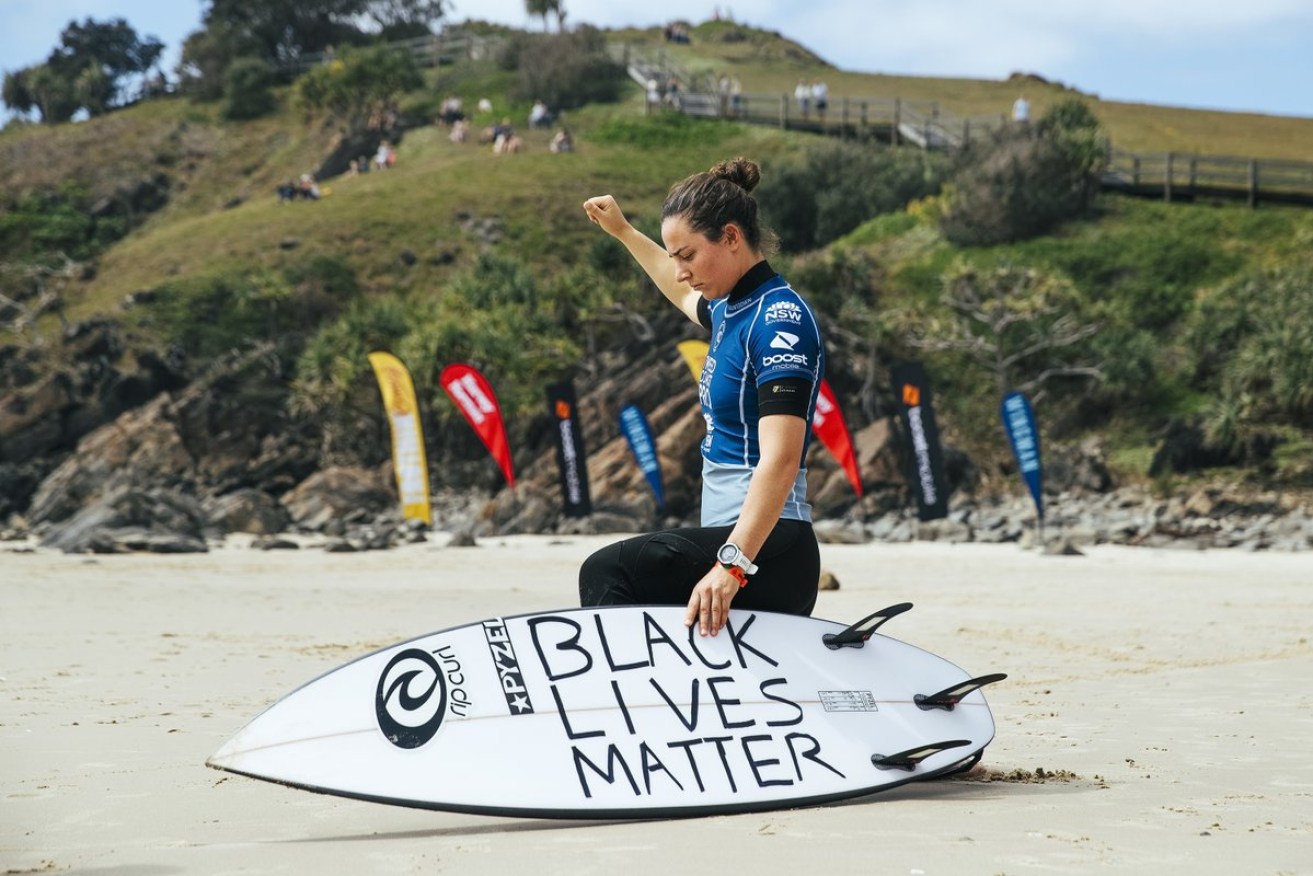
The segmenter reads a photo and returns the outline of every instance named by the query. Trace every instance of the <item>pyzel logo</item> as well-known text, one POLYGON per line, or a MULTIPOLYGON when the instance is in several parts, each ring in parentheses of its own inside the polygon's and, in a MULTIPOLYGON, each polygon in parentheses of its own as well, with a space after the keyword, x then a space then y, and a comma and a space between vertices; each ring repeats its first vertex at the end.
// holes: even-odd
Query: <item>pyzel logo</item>
POLYGON ((796 325, 801 324, 802 320, 802 311, 797 303, 786 301, 781 301, 772 304, 767 307, 764 314, 764 320, 767 325, 777 322, 785 322, 796 325))
POLYGON ((424 745, 435 735, 445 716, 447 701, 447 687, 441 667, 433 655, 426 651, 412 648, 399 652, 388 663, 379 677, 375 705, 378 724, 385 737, 398 748, 413 749, 424 745))
POLYGON ((800 339, 799 336, 787 332, 777 331, 775 338, 770 342, 770 347, 792 351, 800 339))

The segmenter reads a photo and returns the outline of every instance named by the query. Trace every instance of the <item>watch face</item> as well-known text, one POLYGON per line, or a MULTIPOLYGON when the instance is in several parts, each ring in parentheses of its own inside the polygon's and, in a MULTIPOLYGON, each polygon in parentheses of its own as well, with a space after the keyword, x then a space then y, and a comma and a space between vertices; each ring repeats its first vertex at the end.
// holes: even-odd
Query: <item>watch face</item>
POLYGON ((718 560, 722 563, 733 564, 739 555, 739 549, 734 544, 726 544, 719 548, 717 556, 718 560))

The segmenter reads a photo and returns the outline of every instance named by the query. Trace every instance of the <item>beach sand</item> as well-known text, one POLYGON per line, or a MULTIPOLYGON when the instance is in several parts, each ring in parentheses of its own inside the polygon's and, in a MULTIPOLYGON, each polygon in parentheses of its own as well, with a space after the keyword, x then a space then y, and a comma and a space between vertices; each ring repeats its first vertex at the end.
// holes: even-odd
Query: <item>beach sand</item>
POLYGON ((448 547, 439 533, 431 542, 384 552, 256 551, 237 538, 206 555, 90 556, 0 549, 2 709, 0 713, 0 871, 112 874, 389 874, 406 873, 665 874, 689 872, 943 874, 1133 873, 1248 874, 1313 873, 1313 555, 1098 547, 1081 557, 1044 556, 1009 545, 822 545, 822 559, 842 588, 821 593, 815 616, 849 623, 894 602, 916 603, 880 631, 935 652, 975 674, 1007 672, 1009 679, 986 690, 999 729, 982 765, 965 778, 919 783, 835 805, 743 815, 636 822, 513 819, 406 809, 310 793, 207 769, 204 760, 248 720, 291 689, 362 654, 420 634, 494 616, 573 606, 580 560, 613 537, 489 537, 474 547, 448 547))

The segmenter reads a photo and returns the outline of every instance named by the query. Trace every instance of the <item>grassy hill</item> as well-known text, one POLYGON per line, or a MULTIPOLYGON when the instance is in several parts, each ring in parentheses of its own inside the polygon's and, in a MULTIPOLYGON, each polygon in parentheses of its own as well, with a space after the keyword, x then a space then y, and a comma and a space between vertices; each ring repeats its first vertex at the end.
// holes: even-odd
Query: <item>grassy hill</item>
MULTIPOLYGON (((319 165, 339 136, 333 125, 305 116, 285 93, 282 112, 250 123, 223 122, 214 107, 173 99, 147 103, 87 122, 56 127, 12 125, 0 135, 0 199, 80 181, 94 197, 113 197, 128 179, 161 175, 169 180, 169 201, 96 259, 95 268, 64 291, 64 317, 75 322, 108 315, 127 324, 134 346, 163 345, 179 317, 149 306, 124 308, 127 296, 206 278, 298 270, 326 258, 351 275, 362 299, 437 304, 454 284, 468 289, 481 256, 491 253, 526 266, 544 291, 617 264, 579 208, 588 195, 613 192, 631 214, 651 227, 669 183, 730 155, 751 155, 770 168, 796 159, 816 142, 812 135, 726 123, 644 118, 637 86, 618 104, 589 106, 568 115, 578 151, 566 156, 547 152, 548 132, 527 130, 527 105, 508 98, 506 74, 490 62, 465 62, 431 72, 425 91, 407 97, 407 107, 421 119, 444 93, 460 93, 469 105, 484 95, 494 102, 494 112, 474 119, 476 128, 507 114, 523 127, 525 152, 501 157, 476 143, 453 144, 442 127, 418 126, 405 132, 394 170, 325 180, 326 196, 318 202, 279 203, 275 186, 319 165)), ((853 252, 869 261, 870 307, 895 314, 933 305, 944 275, 955 263, 1031 265, 1070 278, 1092 302, 1131 326, 1135 309, 1165 297, 1172 316, 1135 338, 1154 347, 1141 358, 1153 391, 1092 412, 1073 399, 1062 438, 1074 439, 1092 428, 1106 435, 1123 476, 1142 477, 1165 422, 1206 410, 1211 400, 1197 390, 1189 312, 1244 276, 1300 259, 1313 240, 1313 212, 1292 209, 1167 205, 1106 197, 1094 215, 1048 237, 1012 246, 963 250, 944 241, 925 217, 905 214, 875 218, 825 253, 780 261, 801 270, 853 252)), ((1074 93, 1058 84, 943 79, 843 72, 781 36, 718 22, 698 26, 690 46, 666 46, 656 30, 619 32, 613 39, 668 56, 693 75, 730 70, 748 93, 787 93, 799 78, 825 78, 835 102, 846 96, 932 100, 960 117, 1005 113, 1022 90, 1037 114, 1074 93)), ((1122 104, 1078 94, 1089 103, 1115 145, 1122 148, 1301 158, 1313 153, 1313 120, 1122 104)), ((933 359, 943 383, 949 439, 988 459, 1002 460, 993 394, 975 389, 978 376, 948 358, 933 359)), ((1309 433, 1294 429, 1264 477, 1313 483, 1309 433)), ((916 355, 891 320, 879 329, 886 354, 916 355)), ((54 315, 38 324, 47 337, 56 331, 54 315)))

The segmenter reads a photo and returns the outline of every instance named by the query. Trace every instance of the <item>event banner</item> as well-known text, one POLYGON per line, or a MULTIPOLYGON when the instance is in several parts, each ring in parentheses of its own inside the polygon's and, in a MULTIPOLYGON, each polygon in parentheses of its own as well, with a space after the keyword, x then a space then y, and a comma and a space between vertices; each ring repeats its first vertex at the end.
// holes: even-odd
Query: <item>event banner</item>
POLYGON ((846 421, 835 397, 827 381, 823 377, 818 395, 812 422, 812 431, 830 451, 841 464, 857 496, 861 497, 863 492, 860 474, 846 421))
POLYGON ((546 390, 549 409, 556 426, 557 440, 557 460, 565 515, 569 517, 586 517, 592 512, 583 433, 577 415, 576 395, 572 383, 566 381, 548 386, 546 390))
POLYGON ((692 373, 695 382, 700 381, 701 373, 709 351, 709 342, 694 339, 681 342, 676 346, 678 350, 692 373))
POLYGON ((499 466, 509 485, 514 488, 515 484, 510 453, 503 420, 495 394, 486 379, 476 370, 468 365, 459 363, 447 366, 440 375, 440 384, 456 404, 499 466))
POLYGON ((1041 462, 1040 439, 1035 423, 1033 409, 1026 395, 1014 391, 1005 396, 1001 405, 1001 416, 1022 476, 1036 505, 1039 521, 1043 520, 1044 511, 1042 489, 1043 476, 1041 462))
POLYGON ((368 359, 375 373, 389 420, 392 443, 392 457, 399 497, 404 518, 422 520, 426 525, 431 524, 431 505, 425 447, 417 402, 411 377, 405 365, 393 355, 382 351, 368 354, 368 359))
POLYGON ((633 455, 646 478, 654 494, 658 511, 664 513, 665 503, 662 476, 659 459, 648 420, 640 408, 634 404, 628 404, 620 412, 619 417, 620 429, 627 441, 633 455))
POLYGON ((947 513, 947 499, 941 446, 927 376, 921 364, 916 362, 897 363, 891 370, 891 379, 907 441, 912 450, 910 479, 917 502, 919 519, 925 521, 945 517, 947 513))

